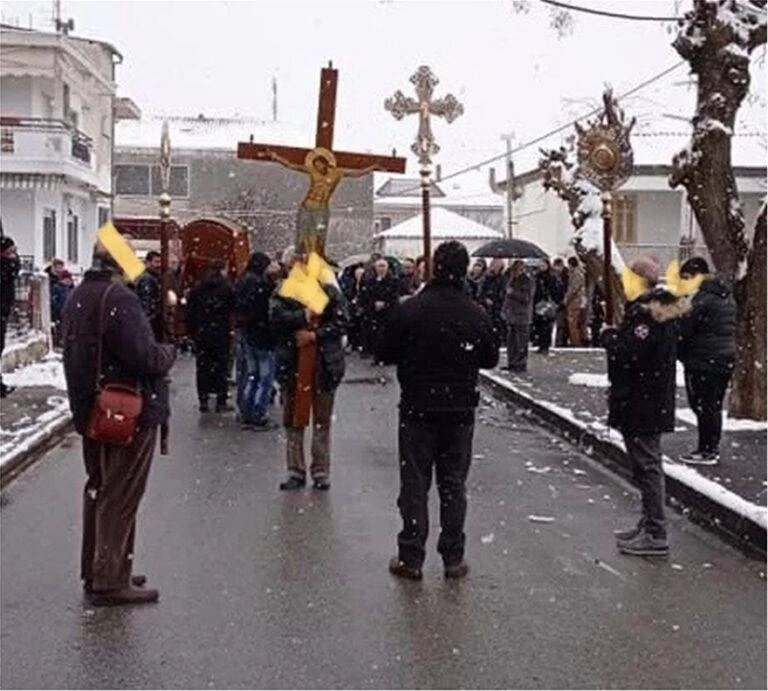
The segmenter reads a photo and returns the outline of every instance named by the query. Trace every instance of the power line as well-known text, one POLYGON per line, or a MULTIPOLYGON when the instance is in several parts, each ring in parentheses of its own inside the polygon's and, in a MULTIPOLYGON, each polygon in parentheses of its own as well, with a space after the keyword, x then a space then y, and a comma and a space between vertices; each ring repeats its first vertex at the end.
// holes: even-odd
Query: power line
POLYGON ((683 17, 667 17, 655 16, 635 15, 601 10, 574 5, 558 0, 540 0, 542 3, 564 9, 596 15, 619 19, 642 21, 646 21, 669 22, 684 19, 683 17))

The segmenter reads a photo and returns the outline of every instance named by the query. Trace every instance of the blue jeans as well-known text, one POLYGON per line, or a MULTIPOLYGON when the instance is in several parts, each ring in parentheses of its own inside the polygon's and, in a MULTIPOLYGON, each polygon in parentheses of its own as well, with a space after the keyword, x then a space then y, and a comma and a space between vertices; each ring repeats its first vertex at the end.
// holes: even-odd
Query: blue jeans
POLYGON ((243 342, 242 351, 242 375, 243 385, 240 412, 243 422, 251 422, 265 416, 270 403, 275 375, 275 360, 274 351, 258 348, 243 342))

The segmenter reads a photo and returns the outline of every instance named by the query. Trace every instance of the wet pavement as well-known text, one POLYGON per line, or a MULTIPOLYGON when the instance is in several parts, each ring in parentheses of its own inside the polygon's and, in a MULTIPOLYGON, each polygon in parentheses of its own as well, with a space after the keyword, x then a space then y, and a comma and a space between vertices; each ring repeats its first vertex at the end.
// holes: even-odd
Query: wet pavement
MULTIPOLYGON (((584 423, 598 422, 607 424, 606 387, 578 385, 570 382, 568 377, 586 375, 593 377, 606 374, 606 360, 602 349, 555 349, 546 357, 531 350, 528 361, 528 372, 524 374, 511 374, 500 369, 496 372, 506 377, 526 395, 567 408, 584 423)), ((723 430, 720 462, 715 466, 696 466, 696 471, 752 503, 766 506, 766 430, 723 430)), ((677 386, 676 408, 681 417, 675 417, 675 433, 665 434, 662 441, 662 449, 665 455, 676 461, 680 455, 697 448, 698 436, 693 411, 684 412, 690 407, 684 386, 677 386)), ((503 356, 501 364, 506 364, 503 356)))
POLYGON ((191 362, 181 362, 176 371, 171 456, 156 458, 139 521, 136 567, 161 589, 161 603, 143 608, 94 610, 83 604, 77 579, 82 471, 79 439, 71 437, 3 491, 1 512, 2 629, 0 643, 2 686, 26 688, 522 688, 749 688, 766 686, 766 609, 765 564, 748 559, 684 519, 670 514, 671 557, 661 561, 624 557, 616 553, 610 530, 634 522, 638 501, 634 491, 562 441, 500 404, 485 405, 475 438, 475 459, 469 482, 468 557, 473 570, 464 582, 444 582, 432 534, 423 583, 399 582, 385 570, 397 530, 396 386, 391 373, 354 360, 337 399, 331 492, 280 493, 276 485, 284 477, 282 432, 241 432, 232 418, 197 414, 191 362), (380 371, 391 380, 377 383, 380 371))

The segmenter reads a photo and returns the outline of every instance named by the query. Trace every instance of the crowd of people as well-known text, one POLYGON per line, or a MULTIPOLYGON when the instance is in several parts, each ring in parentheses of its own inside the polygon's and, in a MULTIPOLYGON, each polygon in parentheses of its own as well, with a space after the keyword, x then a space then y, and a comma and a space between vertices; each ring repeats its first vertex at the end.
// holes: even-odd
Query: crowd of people
MULTIPOLYGON (((674 430, 676 360, 684 364, 687 395, 698 420, 698 447, 679 460, 694 464, 718 463, 723 400, 735 361, 735 304, 728 284, 712 274, 704 258, 684 262, 679 275, 693 285, 691 297, 681 297, 662 283, 659 266, 648 257, 631 265, 641 288, 629 295, 621 324, 601 326, 600 295, 589 288, 578 259, 539 261, 534 269, 523 259, 473 262, 460 242, 440 244, 433 257, 433 277, 426 282, 423 258, 398 262, 379 254, 339 272, 337 281, 323 284, 327 306, 318 314, 278 290, 299 257, 289 248, 278 259, 255 251, 242 274, 233 282, 224 262, 211 261, 203 277, 176 302, 195 352, 198 401, 201 414, 236 412, 244 430, 274 430, 279 424, 269 416, 279 390, 286 441, 287 477, 280 490, 300 490, 310 478, 316 491, 330 489, 330 440, 336 389, 344 377, 346 355, 355 350, 375 363, 396 365, 400 385, 399 426, 400 490, 398 505, 403 523, 389 571, 402 578, 421 580, 428 529, 428 493, 434 471, 440 496, 441 533, 438 545, 447 578, 462 578, 469 570, 464 558, 465 483, 470 468, 479 370, 497 366, 500 345, 507 343, 507 369, 524 371, 531 343, 544 354, 552 345, 598 343, 608 352, 609 425, 621 432, 642 498, 641 518, 634 527, 616 532, 618 550, 631 555, 657 556, 668 554, 660 435, 674 430), (310 389, 311 424, 300 421, 300 350, 308 344, 316 345, 316 365, 310 389), (305 428, 311 429, 310 464, 304 458, 305 428), (234 407, 229 402, 231 384, 235 391, 234 407)), ((158 428, 169 420, 168 376, 178 349, 160 337, 169 316, 162 311, 163 284, 158 253, 148 253, 144 275, 131 284, 105 248, 97 247, 92 267, 75 290, 62 262, 52 262, 49 273, 59 301, 65 371, 75 427, 82 435, 86 474, 81 575, 88 601, 97 606, 157 601, 158 590, 145 587, 145 576, 131 572, 136 515, 151 464, 158 428), (98 416, 104 413, 102 394, 116 384, 123 403, 139 396, 141 405, 125 408, 136 424, 127 439, 116 442, 99 437, 98 416)), ((12 240, 3 237, 3 336, 18 265, 12 240)), ((179 267, 174 266, 165 283, 180 294, 179 267)), ((123 413, 107 421, 119 428, 123 413)))

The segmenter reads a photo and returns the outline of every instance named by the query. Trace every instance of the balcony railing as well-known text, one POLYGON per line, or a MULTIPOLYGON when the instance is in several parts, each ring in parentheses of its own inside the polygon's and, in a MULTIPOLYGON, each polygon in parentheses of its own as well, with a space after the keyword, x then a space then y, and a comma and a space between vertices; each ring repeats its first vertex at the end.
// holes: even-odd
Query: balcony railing
POLYGON ((51 162, 69 159, 76 162, 92 170, 93 146, 92 139, 63 120, 52 119, 0 116, 0 152, 4 158, 9 157, 51 162))

